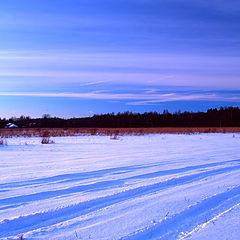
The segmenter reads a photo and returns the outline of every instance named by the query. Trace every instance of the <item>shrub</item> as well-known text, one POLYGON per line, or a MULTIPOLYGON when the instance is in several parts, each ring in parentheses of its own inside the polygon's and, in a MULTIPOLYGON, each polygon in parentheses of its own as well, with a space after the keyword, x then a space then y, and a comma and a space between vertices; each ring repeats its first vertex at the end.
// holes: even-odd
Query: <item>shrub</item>
POLYGON ((113 135, 111 135, 110 139, 113 140, 118 140, 119 138, 118 139, 119 131, 118 130, 116 131, 115 132, 113 135))
POLYGON ((41 143, 44 144, 50 144, 55 142, 52 140, 50 140, 50 135, 49 131, 44 131, 46 132, 43 132, 41 136, 42 138, 41 139, 41 143))
POLYGON ((0 139, 0 145, 7 145, 7 141, 4 139, 0 139))

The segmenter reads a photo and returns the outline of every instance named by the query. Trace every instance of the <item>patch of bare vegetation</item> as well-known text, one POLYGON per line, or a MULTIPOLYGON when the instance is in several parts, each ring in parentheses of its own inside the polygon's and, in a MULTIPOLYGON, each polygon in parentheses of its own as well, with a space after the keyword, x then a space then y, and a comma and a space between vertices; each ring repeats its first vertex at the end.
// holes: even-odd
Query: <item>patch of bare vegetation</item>
POLYGON ((50 139, 50 132, 48 131, 44 131, 41 136, 41 143, 44 144, 50 144, 54 143, 54 141, 50 139))
POLYGON ((23 234, 19 234, 21 235, 18 235, 18 239, 23 240, 24 240, 24 238, 23 234))
POLYGON ((110 137, 111 140, 119 140, 119 130, 116 130, 110 137))
POLYGON ((181 127, 165 127, 163 128, 51 128, 53 129, 47 128, 33 128, 11 129, 0 129, 0 138, 7 138, 24 136, 27 137, 39 137, 44 138, 43 142, 52 143, 49 137, 64 136, 93 135, 101 135, 110 136, 114 137, 117 132, 117 137, 125 135, 135 135, 158 134, 185 134, 208 133, 240 133, 240 127, 195 127, 189 128, 185 127, 179 128, 181 127))
POLYGON ((7 140, 2 138, 0 140, 0 145, 7 145, 7 140))

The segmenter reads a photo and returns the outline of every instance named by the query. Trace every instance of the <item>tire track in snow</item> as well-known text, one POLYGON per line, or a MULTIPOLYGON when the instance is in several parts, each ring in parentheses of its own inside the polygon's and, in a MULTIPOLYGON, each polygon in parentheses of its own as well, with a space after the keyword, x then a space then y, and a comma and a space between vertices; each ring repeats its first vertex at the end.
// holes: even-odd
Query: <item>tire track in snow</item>
POLYGON ((78 181, 89 179, 99 178, 101 177, 118 174, 119 172, 124 173, 132 172, 132 171, 151 167, 155 167, 159 165, 156 164, 148 164, 144 165, 126 166, 116 168, 102 169, 93 171, 76 173, 70 173, 64 174, 48 177, 41 178, 30 180, 16 182, 4 183, 0 184, 0 189, 5 188, 12 188, 30 186, 34 186, 43 184, 62 183, 78 181))
POLYGON ((204 223, 197 226, 190 232, 188 232, 184 233, 182 237, 181 236, 179 240, 183 240, 188 238, 193 234, 198 231, 203 229, 208 225, 211 223, 215 224, 213 223, 216 221, 221 217, 222 217, 240 206, 240 203, 237 204, 222 212, 211 219, 209 221, 205 222, 204 223))
POLYGON ((214 218, 218 215, 230 209, 236 205, 240 204, 240 186, 239 186, 232 189, 222 193, 215 195, 200 202, 177 214, 165 219, 151 227, 144 229, 140 230, 133 234, 119 239, 122 240, 143 240, 147 239, 156 240, 174 240, 179 239, 184 236, 186 232, 190 232, 198 226, 205 223, 214 218))
MULTIPOLYGON (((99 210, 105 207, 129 200, 158 192, 165 189, 171 188, 201 180, 202 179, 224 173, 234 171, 240 169, 240 166, 231 166, 233 167, 228 167, 209 171, 186 176, 175 178, 162 182, 127 190, 122 192, 100 198, 95 199, 59 209, 42 212, 30 215, 23 216, 13 219, 6 219, 0 222, 0 237, 6 237, 13 236, 18 234, 23 233, 43 227, 49 226, 55 224, 86 214, 99 210)), ((229 193, 233 192, 232 198, 233 197, 240 194, 240 186, 233 191, 229 192, 229 193)))
MULTIPOLYGON (((73 182, 83 180, 97 178, 111 175, 115 175, 121 173, 127 173, 136 170, 144 169, 154 167, 162 166, 162 162, 161 164, 150 164, 142 165, 128 166, 115 168, 103 169, 94 171, 86 172, 75 173, 63 174, 55 176, 48 177, 24 181, 17 182, 5 183, 0 184, 0 189, 7 188, 12 188, 21 187, 44 184, 73 182)), ((185 167, 181 168, 165 170, 158 171, 153 173, 149 173, 135 176, 128 179, 141 178, 148 178, 157 176, 162 176, 170 174, 180 173, 205 168, 219 166, 227 164, 236 163, 240 163, 240 159, 236 159, 234 160, 224 161, 198 165, 185 167)))
MULTIPOLYGON (((144 179, 157 177, 164 176, 172 174, 183 173, 194 170, 198 170, 203 169, 207 167, 211 167, 224 165, 226 163, 239 163, 240 160, 231 160, 231 161, 207 164, 195 166, 185 167, 183 168, 160 171, 129 177, 115 180, 103 181, 97 182, 92 184, 88 184, 77 186, 72 187, 64 189, 47 191, 21 196, 12 197, 8 198, 0 199, 0 206, 3 205, 0 209, 1 210, 15 207, 35 201, 43 200, 47 199, 66 195, 73 194, 80 192, 91 192, 108 189, 116 187, 124 187, 126 181, 134 179, 144 179)), ((230 167, 213 170, 213 173, 220 171, 221 174, 224 169, 231 171, 236 166, 230 167)), ((238 164, 235 168, 239 168, 238 164)), ((211 171, 208 172, 211 173, 211 171)))

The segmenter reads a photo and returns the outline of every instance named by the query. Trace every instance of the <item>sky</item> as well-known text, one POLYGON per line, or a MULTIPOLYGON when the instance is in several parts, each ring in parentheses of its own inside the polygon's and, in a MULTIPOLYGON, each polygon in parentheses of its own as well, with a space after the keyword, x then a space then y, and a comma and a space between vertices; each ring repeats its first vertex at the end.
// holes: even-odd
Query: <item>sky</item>
POLYGON ((166 108, 171 112, 179 111, 205 111, 209 108, 216 108, 228 106, 240 106, 240 2, 236 0, 213 0, 209 1, 203 0, 84 0, 9 0, 0 2, 0 117, 25 116, 37 117, 47 114, 64 118, 90 116, 95 114, 127 111, 140 112, 156 111, 161 112, 166 108))

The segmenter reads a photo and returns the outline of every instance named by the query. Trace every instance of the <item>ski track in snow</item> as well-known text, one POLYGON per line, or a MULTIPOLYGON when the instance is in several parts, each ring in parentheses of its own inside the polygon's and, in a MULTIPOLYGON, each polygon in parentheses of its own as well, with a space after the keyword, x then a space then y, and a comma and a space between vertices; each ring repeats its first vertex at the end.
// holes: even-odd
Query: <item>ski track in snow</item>
MULTIPOLYGON (((228 218, 229 226, 224 232, 229 231, 230 240, 238 240, 236 230, 232 238, 231 220, 234 216, 226 215, 240 204, 240 134, 207 134, 185 135, 165 135, 124 136, 117 140, 110 140, 109 137, 97 136, 61 137, 54 138, 55 144, 41 145, 39 138, 14 138, 8 140, 8 146, 0 146, 1 159, 0 164, 0 239, 19 239, 21 235, 26 239, 100 239, 108 240, 113 239, 130 240, 161 239, 167 240, 182 239, 190 239, 192 235, 198 240, 205 231, 210 235, 219 228, 218 219, 228 218), (212 222, 217 224, 210 228, 205 227, 212 222), (28 141, 28 145, 20 145, 28 141)), ((238 220, 240 225, 240 216, 238 220)))

